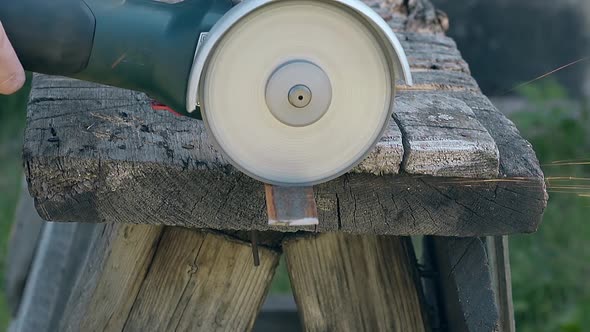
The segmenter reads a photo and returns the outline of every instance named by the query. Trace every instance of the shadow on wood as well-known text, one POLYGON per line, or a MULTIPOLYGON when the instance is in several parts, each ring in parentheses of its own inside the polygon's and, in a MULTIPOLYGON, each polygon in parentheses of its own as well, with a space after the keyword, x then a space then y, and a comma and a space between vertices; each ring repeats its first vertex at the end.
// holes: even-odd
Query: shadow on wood
POLYGON ((500 321, 491 276, 491 269, 486 250, 486 243, 479 237, 470 238, 436 237, 432 236, 425 240, 432 241, 438 272, 438 282, 440 293, 441 312, 444 316, 442 324, 447 326, 448 331, 459 332, 491 332, 500 331, 500 321))

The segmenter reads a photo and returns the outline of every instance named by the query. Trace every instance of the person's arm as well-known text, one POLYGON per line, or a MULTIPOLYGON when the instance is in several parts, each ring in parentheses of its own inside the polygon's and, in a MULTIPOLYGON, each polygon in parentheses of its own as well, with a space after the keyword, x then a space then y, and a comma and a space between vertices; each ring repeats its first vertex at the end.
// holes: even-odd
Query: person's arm
POLYGON ((0 21, 0 94, 11 94, 19 90, 23 85, 25 81, 25 74, 22 66, 9 40, 0 21))

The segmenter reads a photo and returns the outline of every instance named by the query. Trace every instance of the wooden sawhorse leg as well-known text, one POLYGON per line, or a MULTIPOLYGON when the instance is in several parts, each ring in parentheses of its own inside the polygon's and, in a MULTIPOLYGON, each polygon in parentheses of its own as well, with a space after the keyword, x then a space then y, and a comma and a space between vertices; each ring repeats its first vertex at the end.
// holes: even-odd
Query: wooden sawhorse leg
POLYGON ((75 289, 70 296, 60 331, 243 331, 251 329, 269 287, 280 257, 279 253, 265 247, 259 247, 261 265, 254 268, 250 244, 221 234, 175 227, 163 227, 143 225, 117 225, 104 225, 89 252, 88 260, 80 274, 75 289))
POLYGON ((502 236, 482 238, 476 237, 466 238, 433 236, 424 238, 425 253, 428 255, 429 269, 436 270, 435 282, 438 288, 439 318, 443 329, 450 331, 467 332, 514 332, 515 328, 513 311, 507 238, 502 236))
POLYGON ((340 233, 327 233, 318 235, 306 235, 289 239, 282 244, 298 310, 306 331, 427 331, 421 303, 421 288, 410 239, 402 237, 366 235, 352 235, 340 233))

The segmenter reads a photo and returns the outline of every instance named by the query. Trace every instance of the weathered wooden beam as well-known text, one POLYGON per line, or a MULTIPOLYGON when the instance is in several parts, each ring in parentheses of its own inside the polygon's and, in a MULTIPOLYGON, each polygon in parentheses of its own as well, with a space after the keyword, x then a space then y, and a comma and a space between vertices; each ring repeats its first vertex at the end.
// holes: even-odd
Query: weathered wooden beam
MULTIPOLYGON (((202 228, 245 230, 273 230, 267 225, 263 185, 245 176, 227 164, 215 150, 200 122, 151 110, 149 102, 142 94, 68 80, 36 76, 29 114, 24 153, 27 176, 41 216, 49 220, 80 221, 87 220, 160 224, 202 228)), ((520 137, 512 124, 490 106, 488 99, 474 92, 422 92, 420 93, 453 97, 467 104, 496 141, 500 157, 500 178, 487 180, 384 175, 374 176, 377 171, 358 170, 315 188, 320 224, 313 230, 403 235, 428 234, 462 236, 507 234, 534 231, 540 221, 546 202, 543 178, 530 145, 520 137)))
POLYGON ((438 278, 444 315, 443 322, 449 331, 464 332, 494 332, 500 330, 500 317, 495 299, 494 289, 491 278, 491 268, 486 251, 486 245, 483 239, 477 237, 469 238, 432 237, 428 240, 432 241, 439 274, 438 278))
POLYGON ((499 159, 499 152, 493 139, 484 127, 480 124, 471 108, 462 100, 446 96, 442 94, 408 93, 400 96, 396 101, 396 108, 394 116, 403 132, 405 154, 403 168, 407 173, 452 177, 460 173, 462 177, 483 178, 494 178, 498 177, 499 159))
POLYGON ((411 244, 408 238, 367 235, 360 236, 337 233, 329 233, 316 236, 295 237, 286 241, 283 246, 295 298, 302 321, 306 331, 428 331, 421 305, 421 287, 417 273, 411 244))
POLYGON ((244 331, 251 330, 272 280, 280 256, 277 252, 263 247, 259 248, 260 256, 260 265, 255 267, 252 261, 250 245, 223 235, 178 228, 166 228, 149 271, 141 284, 141 288, 124 327, 124 331, 145 331, 149 330, 162 331, 244 331))
POLYGON ((163 227, 158 226, 138 225, 109 224, 99 225, 95 231, 93 242, 89 250, 88 257, 78 276, 77 282, 71 285, 73 289, 66 304, 65 312, 59 326, 59 331, 121 331, 133 306, 143 280, 151 263, 159 241, 163 227))

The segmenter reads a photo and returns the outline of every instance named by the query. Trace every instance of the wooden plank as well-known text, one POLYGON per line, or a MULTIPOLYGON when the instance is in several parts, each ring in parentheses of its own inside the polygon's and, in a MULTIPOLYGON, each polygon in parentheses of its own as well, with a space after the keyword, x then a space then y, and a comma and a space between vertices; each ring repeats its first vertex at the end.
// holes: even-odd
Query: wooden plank
POLYGON ((328 233, 317 236, 306 236, 293 238, 286 241, 283 246, 295 298, 302 321, 307 331, 424 331, 428 329, 425 323, 421 305, 420 284, 417 273, 410 239, 397 237, 382 237, 370 235, 361 236, 338 233, 328 233))
POLYGON ((507 236, 486 237, 487 250, 492 272, 492 283, 494 290, 496 302, 498 306, 500 318, 499 331, 506 332, 516 332, 512 295, 511 274, 509 256, 509 245, 507 236))
POLYGON ((64 314, 60 324, 59 331, 121 331, 131 310, 143 280, 150 265, 162 231, 162 226, 109 224, 107 225, 98 225, 94 234, 94 240, 89 250, 88 259, 80 272, 66 305, 64 314))
POLYGON ((177 228, 166 228, 149 271, 141 284, 141 288, 124 327, 124 331, 145 331, 149 330, 162 331, 244 331, 252 329, 256 317, 265 297, 279 260, 279 254, 272 250, 260 247, 260 266, 255 267, 252 262, 250 245, 218 234, 177 228))
MULTIPOLYGON (((37 76, 29 111, 24 152, 26 173, 41 216, 50 220, 75 221, 132 222, 230 230, 274 230, 267 223, 263 185, 236 171, 216 152, 200 122, 153 111, 142 94, 80 82, 81 89, 72 89, 78 82, 37 76)), ((388 173, 394 169, 387 165, 383 176, 375 176, 376 169, 364 168, 314 188, 320 223, 314 230, 401 235, 428 234, 461 236, 509 234, 536 230, 546 203, 544 181, 531 147, 519 136, 512 123, 488 105, 489 101, 477 93, 463 91, 419 92, 425 94, 441 94, 464 101, 495 140, 499 150, 501 177, 487 181, 426 177, 395 176, 388 173)), ((287 231, 297 231, 296 226, 287 231)))
POLYGON ((485 242, 480 238, 466 238, 432 237, 433 245, 439 273, 439 280, 447 327, 449 331, 461 332, 465 331, 474 332, 499 331, 500 325, 500 319, 495 299, 494 291, 491 279, 491 267, 486 252, 485 242))
POLYGON ((48 223, 43 229, 43 233, 39 243, 32 267, 25 289, 19 310, 11 328, 20 332, 29 332, 57 331, 57 325, 63 314, 65 301, 75 279, 79 268, 86 257, 87 244, 95 225, 91 224, 65 223, 48 223))
POLYGON ((493 139, 484 127, 480 124, 472 110, 466 103, 459 99, 446 96, 441 93, 434 94, 414 93, 402 93, 396 100, 396 108, 394 116, 403 134, 405 153, 403 168, 407 173, 451 177, 494 178, 498 176, 499 160, 499 152, 493 139))
POLYGON ((6 299, 12 316, 15 316, 19 307, 25 286, 36 251, 37 245, 42 232, 43 221, 39 216, 35 209, 33 200, 28 191, 26 182, 23 178, 19 201, 8 245, 4 276, 4 283, 6 299))

